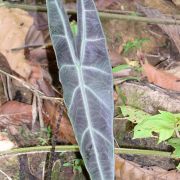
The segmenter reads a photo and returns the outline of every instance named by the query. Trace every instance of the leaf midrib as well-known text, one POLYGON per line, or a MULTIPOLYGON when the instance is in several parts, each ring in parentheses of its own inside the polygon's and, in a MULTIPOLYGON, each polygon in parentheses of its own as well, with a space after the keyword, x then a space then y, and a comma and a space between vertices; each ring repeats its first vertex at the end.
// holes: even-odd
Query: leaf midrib
MULTIPOLYGON (((83 74, 81 66, 81 62, 78 62, 78 60, 76 58, 75 52, 70 40, 70 38, 67 32, 68 32, 66 26, 66 25, 61 13, 60 13, 61 11, 57 2, 57 0, 55 0, 56 7, 58 8, 58 12, 61 18, 64 27, 65 33, 66 38, 67 36, 67 42, 70 49, 70 53, 74 64, 75 64, 77 72, 78 80, 79 80, 80 88, 82 96, 84 106, 85 110, 85 113, 87 118, 87 122, 89 127, 89 131, 91 138, 94 149, 94 153, 96 158, 97 163, 101 178, 103 180, 104 178, 101 168, 101 166, 99 162, 99 155, 98 155, 95 143, 94 137, 92 134, 92 125, 90 120, 91 120, 90 116, 88 103, 87 101, 87 97, 84 85, 85 83, 84 84, 83 74)), ((83 0, 82 1, 82 18, 83 16, 82 22, 84 22, 83 27, 84 31, 82 30, 83 31, 83 35, 81 47, 81 51, 80 60, 83 60, 85 48, 85 43, 83 39, 85 39, 86 35, 86 31, 85 33, 86 27, 86 23, 84 17, 85 19, 83 0)), ((81 140, 82 142, 82 139, 81 140)))

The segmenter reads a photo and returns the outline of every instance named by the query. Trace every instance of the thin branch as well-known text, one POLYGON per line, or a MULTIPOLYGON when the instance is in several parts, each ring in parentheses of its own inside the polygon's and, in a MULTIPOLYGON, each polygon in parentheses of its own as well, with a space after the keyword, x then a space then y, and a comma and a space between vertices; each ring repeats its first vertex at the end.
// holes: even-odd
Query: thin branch
MULTIPOLYGON (((176 25, 180 25, 180 20, 169 19, 153 18, 144 17, 140 16, 136 16, 123 14, 109 13, 103 12, 99 12, 100 19, 101 18, 112 19, 116 19, 123 20, 143 22, 157 24, 164 24, 171 25, 169 24, 176 25)), ((35 11, 46 12, 47 10, 46 6, 31 5, 23 4, 17 4, 13 3, 3 2, 4 3, 0 3, 0 7, 3 6, 5 6, 9 8, 18 8, 30 11, 35 11)), ((67 9, 67 13, 72 14, 76 14, 76 10, 72 9, 67 9)))
POLYGON ((6 98, 8 102, 9 98, 7 90, 7 77, 1 74, 0 74, 3 86, 3 90, 6 98))
POLYGON ((42 112, 42 100, 38 94, 37 97, 37 104, 39 119, 40 123, 40 127, 41 129, 44 128, 44 124, 42 112))
POLYGON ((59 102, 62 104, 63 104, 63 98, 55 97, 53 97, 45 96, 43 92, 40 91, 30 84, 21 79, 6 72, 0 69, 0 73, 6 75, 6 76, 15 80, 19 82, 20 84, 28 89, 35 94, 37 94, 41 99, 45 99, 54 101, 59 102))
MULTIPOLYGON (((133 155, 131 154, 142 155, 157 156, 170 158, 177 159, 179 158, 171 154, 171 152, 160 151, 152 150, 135 149, 121 148, 115 148, 115 153, 118 154, 126 154, 133 155)), ((20 148, 14 149, 7 151, 0 152, 0 158, 3 157, 11 156, 13 155, 18 156, 16 155, 26 154, 43 153, 50 152, 52 146, 35 146, 37 147, 32 147, 20 148)), ((56 146, 55 150, 57 151, 55 152, 79 152, 79 146, 77 145, 65 145, 61 146, 56 146)))
POLYGON ((55 163, 56 155, 56 148, 57 138, 59 133, 61 120, 62 120, 64 110, 64 106, 62 106, 61 108, 60 106, 60 111, 59 116, 56 120, 56 127, 52 137, 51 140, 52 147, 50 153, 47 154, 47 159, 46 163, 47 163, 45 167, 46 167, 45 171, 44 180, 48 180, 51 179, 52 172, 54 161, 55 163))
POLYGON ((33 94, 32 108, 32 129, 34 129, 34 127, 37 117, 37 98, 36 94, 33 94))
POLYGON ((0 171, 8 180, 12 180, 13 179, 9 177, 6 173, 1 170, 0 171))
POLYGON ((11 101, 13 99, 12 95, 11 86, 11 80, 9 76, 7 76, 7 90, 9 98, 11 101))

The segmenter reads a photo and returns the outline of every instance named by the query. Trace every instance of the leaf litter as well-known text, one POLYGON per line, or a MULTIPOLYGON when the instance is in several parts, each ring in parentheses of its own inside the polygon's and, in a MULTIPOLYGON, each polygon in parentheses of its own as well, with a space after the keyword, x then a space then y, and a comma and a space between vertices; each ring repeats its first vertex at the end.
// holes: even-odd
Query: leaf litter
MULTIPOLYGON (((46 95, 51 95, 55 96, 56 93, 52 91, 51 83, 52 79, 48 77, 50 76, 44 77, 48 74, 41 67, 42 64, 47 66, 46 48, 34 48, 28 47, 30 48, 24 48, 26 56, 23 55, 24 51, 12 51, 14 59, 18 58, 23 61, 18 66, 19 62, 12 62, 8 61, 13 71, 14 71, 22 77, 29 80, 29 82, 36 86, 40 90, 46 95), (45 84, 38 84, 39 79, 46 79, 49 84, 42 82, 45 84), (24 60, 26 58, 33 62, 28 63, 24 60), (41 59, 45 59, 40 63, 41 59), (22 72, 22 68, 25 67, 22 72)), ((150 173, 137 165, 122 159, 119 165, 119 161, 118 159, 115 166, 122 166, 120 176, 117 172, 117 179, 120 178, 119 180, 125 177, 125 179, 131 179, 136 177, 146 179, 155 178, 153 174, 157 169, 156 177, 161 179, 161 175, 165 179, 169 178, 173 179, 178 179, 179 177, 177 172, 175 171, 166 172, 159 168, 151 168, 152 172, 150 173), (160 169, 160 173, 158 170, 160 169)), ((42 38, 44 38, 41 32, 35 33, 35 31, 39 31, 43 29, 35 27, 36 23, 32 24, 32 18, 29 25, 29 31, 23 35, 23 38, 27 37, 24 44, 24 41, 17 45, 12 47, 8 44, 8 48, 11 49, 21 47, 28 45, 34 45, 39 45, 43 46, 47 42, 42 38), (39 40, 35 38, 36 34, 39 40), (32 41, 33 37, 35 39, 32 41), (34 35, 34 37, 31 36, 34 35)), ((50 114, 50 116, 47 115, 44 120, 52 124, 52 127, 55 123, 51 120, 56 120, 55 116, 58 116, 58 107, 55 107, 55 103, 54 103, 48 101, 42 105, 44 105, 45 114, 50 114)), ((65 132, 65 136, 61 133, 60 138, 68 135, 66 131, 70 132, 68 139, 67 136, 67 142, 76 143, 76 141, 72 132, 72 128, 65 114, 64 121, 62 118, 62 127, 65 120, 64 126, 64 130, 60 132, 65 132)), ((172 85, 168 85, 162 86, 160 85, 165 83, 159 83, 159 80, 148 81, 165 88, 169 89, 173 89, 178 90, 172 85)), ((146 64, 148 69, 146 74, 154 74, 154 67, 149 67, 150 64, 146 64)), ((170 76, 169 75, 162 77, 160 81, 170 76)), ((21 105, 16 105, 16 111, 21 105)), ((17 124, 20 123, 23 118, 19 118, 20 122, 17 122, 17 124)), ((159 76, 159 70, 157 70, 157 76, 159 76)), ((16 115, 14 121, 16 124, 16 115)), ((174 81, 178 80, 173 78, 173 82, 174 81)), ((44 23, 41 27, 45 27, 44 23)), ((8 57, 5 53, 5 57, 8 58, 8 57)), ((150 80, 153 77, 149 77, 150 80)), ((32 108, 30 104, 28 106, 32 108)), ((32 117, 31 119, 30 123, 31 125, 32 117)), ((27 117, 29 116, 27 112, 27 117)), ((168 34, 168 31, 165 32, 168 34)), ((21 12, 20 14, 24 13, 21 12)), ((16 104, 16 102, 13 103, 16 104)), ((8 12, 9 14, 9 9, 8 12)), ((11 57, 13 56, 8 56, 11 57)))

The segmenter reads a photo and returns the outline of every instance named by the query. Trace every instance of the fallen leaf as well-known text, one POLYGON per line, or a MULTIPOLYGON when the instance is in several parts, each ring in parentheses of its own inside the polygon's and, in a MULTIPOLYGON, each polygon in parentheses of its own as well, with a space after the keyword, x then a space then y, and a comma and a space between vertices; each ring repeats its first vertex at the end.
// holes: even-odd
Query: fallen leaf
POLYGON ((126 63, 122 56, 120 56, 120 54, 114 50, 109 50, 109 54, 111 62, 111 64, 113 67, 118 65, 126 63))
POLYGON ((24 46, 24 43, 25 37, 29 28, 32 24, 32 19, 28 14, 28 13, 22 10, 18 9, 1 7, 0 10, 0 29, 1 27, 0 40, 1 44, 0 45, 0 51, 7 60, 12 70, 16 72, 22 76, 22 77, 27 78, 31 72, 31 67, 26 62, 23 50, 13 51, 12 50, 12 49, 17 48, 24 46))
MULTIPOLYGON (((48 55, 47 50, 46 48, 42 48, 44 45, 50 43, 50 37, 48 29, 47 14, 45 13, 39 12, 35 12, 37 13, 30 13, 33 18, 33 23, 29 29, 26 36, 25 40, 25 44, 27 48, 25 50, 25 55, 28 60, 32 62, 38 62, 42 64, 44 65, 42 66, 47 66, 48 64, 48 55), (39 45, 39 48, 33 48, 33 46, 36 47, 36 46, 38 47, 39 45)), ((54 58, 56 57, 54 56, 53 56, 54 58)))
POLYGON ((161 70, 159 70, 154 67, 150 64, 148 62, 144 57, 143 55, 138 53, 138 57, 139 55, 141 66, 142 64, 144 74, 146 75, 149 82, 159 86, 166 89, 171 90, 178 91, 179 93, 180 89, 180 78, 177 77, 172 74, 166 72, 161 70))
POLYGON ((118 0, 97 0, 96 3, 97 8, 100 9, 104 9, 108 8, 112 5, 118 3, 118 0))
MULTIPOLYGON (((29 79, 33 85, 34 84, 41 91, 47 96, 55 97, 55 92, 51 85, 52 81, 50 76, 48 72, 40 66, 48 65, 48 66, 50 70, 52 65, 53 66, 57 67, 57 65, 51 62, 55 62, 55 55, 53 50, 51 45, 51 47, 43 48, 26 48, 25 51, 26 58, 31 62, 29 63, 33 66, 32 68, 31 77, 29 77, 29 79), (48 64, 48 61, 52 63, 48 64)), ((50 37, 48 29, 47 14, 38 12, 39 13, 31 13, 31 14, 33 18, 33 24, 30 28, 26 36, 25 41, 26 46, 31 45, 44 45, 50 43, 50 37)), ((43 114, 43 121, 44 119, 46 125, 50 125, 52 129, 53 133, 56 129, 56 122, 59 117, 60 113, 60 108, 57 104, 53 102, 48 100, 44 100, 42 112, 43 114)), ((59 132, 57 136, 58 140, 59 141, 74 144, 76 144, 76 142, 73 130, 70 122, 65 112, 61 120, 59 132)))
POLYGON ((151 167, 142 167, 139 165, 133 162, 126 160, 125 160, 120 157, 116 155, 115 158, 115 170, 116 180, 141 180, 139 179, 146 180, 179 180, 180 178, 180 173, 175 170, 168 171, 161 168, 155 166, 151 167))
POLYGON ((22 103, 15 101, 8 101, 7 103, 3 104, 0 108, 0 126, 6 128, 8 128, 10 126, 19 126, 23 124, 25 124, 30 125, 32 121, 32 106, 24 103, 22 103))
MULTIPOLYGON (((61 120, 60 127, 57 138, 58 140, 58 141, 66 143, 77 144, 72 126, 68 117, 65 112, 64 113, 61 120)), ((43 112, 44 120, 46 124, 50 124, 54 133, 55 130, 56 128, 56 122, 59 117, 59 113, 60 109, 59 109, 60 107, 54 103, 50 101, 45 101, 43 105, 43 112)))
MULTIPOLYGON (((159 27, 169 36, 176 46, 180 54, 180 40, 179 36, 180 32, 180 25, 172 25, 158 24, 159 27)), ((167 16, 161 13, 159 10, 155 9, 142 6, 141 5, 137 3, 137 7, 141 12, 145 13, 147 17, 153 18, 157 18, 164 19, 174 20, 174 18, 173 17, 167 16)), ((180 0, 175 0, 178 1, 180 0)))
POLYGON ((175 5, 179 8, 180 8, 180 0, 172 0, 175 5))
POLYGON ((142 65, 144 70, 144 72, 147 77, 149 82, 152 83, 153 83, 163 88, 176 91, 180 91, 180 78, 177 77, 172 74, 170 74, 166 72, 159 70, 158 70, 147 62, 146 63, 142 65))

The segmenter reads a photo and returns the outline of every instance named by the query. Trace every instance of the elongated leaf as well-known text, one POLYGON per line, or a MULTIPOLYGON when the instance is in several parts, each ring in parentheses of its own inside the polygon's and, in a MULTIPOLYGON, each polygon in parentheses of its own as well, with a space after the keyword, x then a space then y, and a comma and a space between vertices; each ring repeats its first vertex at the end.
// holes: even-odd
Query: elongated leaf
POLYGON ((63 8, 61 1, 57 0, 47 0, 49 27, 52 41, 55 51, 59 70, 60 78, 63 88, 65 103, 67 107, 69 116, 79 145, 81 153, 85 162, 86 167, 92 179, 99 180, 114 180, 114 159, 113 126, 113 113, 114 109, 113 104, 113 85, 111 68, 107 52, 105 40, 103 32, 95 5, 92 0, 78 0, 77 6, 78 8, 78 34, 75 43, 74 41, 67 16, 63 8))

